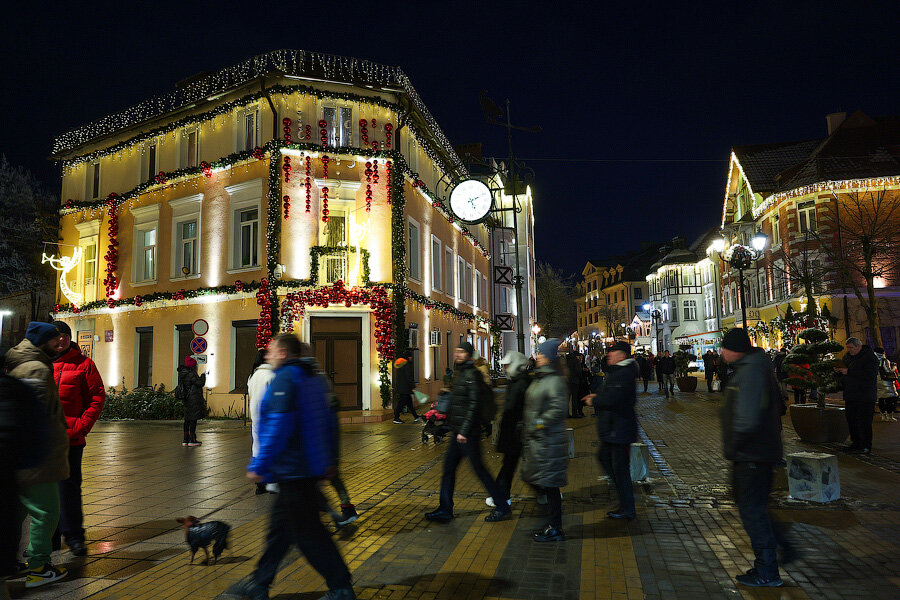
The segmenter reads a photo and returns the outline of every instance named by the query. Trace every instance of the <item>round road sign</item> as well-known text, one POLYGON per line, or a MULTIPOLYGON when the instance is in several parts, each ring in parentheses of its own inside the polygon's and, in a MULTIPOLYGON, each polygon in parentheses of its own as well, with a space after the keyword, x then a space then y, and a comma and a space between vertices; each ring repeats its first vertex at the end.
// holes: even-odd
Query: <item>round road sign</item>
POLYGON ((206 339, 202 337, 196 337, 190 342, 190 347, 193 354, 201 354, 205 353, 208 345, 206 339))
POLYGON ((207 321, 203 319, 197 319, 192 326, 192 330, 195 336, 200 337, 205 336, 209 330, 209 326, 207 321))

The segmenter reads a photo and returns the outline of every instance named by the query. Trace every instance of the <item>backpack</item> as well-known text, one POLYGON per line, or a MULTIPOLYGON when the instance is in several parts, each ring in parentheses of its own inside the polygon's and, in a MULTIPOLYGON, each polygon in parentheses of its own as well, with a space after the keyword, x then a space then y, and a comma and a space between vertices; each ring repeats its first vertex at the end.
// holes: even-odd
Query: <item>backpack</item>
POLYGON ((879 363, 879 368, 880 378, 884 381, 893 381, 897 380, 897 375, 891 363, 886 357, 882 357, 879 363))
POLYGON ((184 385, 180 381, 177 386, 174 388, 173 392, 176 399, 183 402, 187 398, 187 394, 184 385))
POLYGON ((0 430, 0 436, 4 441, 4 447, 8 442, 11 447, 2 449, 3 452, 12 452, 11 463, 16 470, 34 468, 42 463, 47 453, 49 430, 49 414, 44 404, 39 398, 33 385, 27 380, 23 380, 7 375, 2 375, 0 381, 8 406, 4 407, 4 413, 9 412, 8 416, 4 416, 0 430))
POLYGON ((480 372, 475 372, 478 389, 478 394, 481 422, 486 425, 491 423, 496 416, 497 410, 496 398, 492 389, 487 383, 480 372))

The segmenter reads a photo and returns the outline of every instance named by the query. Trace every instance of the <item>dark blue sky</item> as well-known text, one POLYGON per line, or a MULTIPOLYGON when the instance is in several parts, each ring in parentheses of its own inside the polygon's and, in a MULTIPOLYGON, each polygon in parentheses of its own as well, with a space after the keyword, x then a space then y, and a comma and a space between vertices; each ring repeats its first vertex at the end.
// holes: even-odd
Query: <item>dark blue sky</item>
POLYGON ((513 123, 543 126, 542 134, 516 133, 513 149, 535 169, 537 256, 569 271, 579 272, 587 258, 617 254, 679 233, 692 238, 718 221, 731 145, 823 137, 827 112, 861 110, 873 116, 900 113, 900 64, 896 44, 897 2, 859 3, 778 2, 762 9, 745 2, 733 9, 728 3, 641 3, 635 8, 606 8, 603 3, 443 2, 223 3, 193 2, 50 4, 5 11, 6 30, 2 39, 4 85, 0 151, 55 187, 56 171, 46 160, 54 135, 171 89, 175 82, 198 71, 219 69, 266 50, 291 47, 359 57, 402 66, 453 143, 484 141, 486 154, 506 155, 504 130, 485 124, 477 98, 484 89, 499 102, 511 99, 513 123))

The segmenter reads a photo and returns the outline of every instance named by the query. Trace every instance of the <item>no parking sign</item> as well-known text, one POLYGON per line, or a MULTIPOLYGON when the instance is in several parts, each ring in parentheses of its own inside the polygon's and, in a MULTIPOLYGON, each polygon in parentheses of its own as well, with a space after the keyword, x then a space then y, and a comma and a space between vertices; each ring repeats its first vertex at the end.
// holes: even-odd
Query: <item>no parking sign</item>
POLYGON ((203 354, 207 351, 208 344, 206 339, 202 337, 196 337, 191 340, 190 347, 193 354, 203 354))

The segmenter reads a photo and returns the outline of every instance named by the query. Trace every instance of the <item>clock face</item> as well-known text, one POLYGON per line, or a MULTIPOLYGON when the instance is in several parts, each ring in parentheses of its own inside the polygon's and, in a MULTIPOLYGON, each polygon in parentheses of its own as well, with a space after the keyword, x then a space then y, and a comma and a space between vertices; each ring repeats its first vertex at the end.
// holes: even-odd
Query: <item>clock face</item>
POLYGON ((487 216, 492 207, 492 193, 486 184, 479 180, 470 179, 461 182, 450 192, 450 207, 455 216, 460 220, 472 223, 480 222, 487 216))

